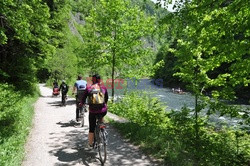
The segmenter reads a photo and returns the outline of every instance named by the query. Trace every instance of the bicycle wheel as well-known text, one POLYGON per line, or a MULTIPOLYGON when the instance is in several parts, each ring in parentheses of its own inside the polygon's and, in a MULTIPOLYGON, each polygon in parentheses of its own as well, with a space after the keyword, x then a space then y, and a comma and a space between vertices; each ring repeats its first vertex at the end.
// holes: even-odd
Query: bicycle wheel
POLYGON ((94 139, 93 148, 96 149, 97 149, 98 144, 98 140, 97 142, 98 139, 97 137, 98 131, 97 133, 97 128, 95 128, 94 135, 94 139))
POLYGON ((104 130, 100 130, 99 133, 98 148, 98 149, 100 160, 102 163, 103 165, 106 161, 107 156, 107 152, 106 145, 107 147, 106 139, 106 135, 104 130))

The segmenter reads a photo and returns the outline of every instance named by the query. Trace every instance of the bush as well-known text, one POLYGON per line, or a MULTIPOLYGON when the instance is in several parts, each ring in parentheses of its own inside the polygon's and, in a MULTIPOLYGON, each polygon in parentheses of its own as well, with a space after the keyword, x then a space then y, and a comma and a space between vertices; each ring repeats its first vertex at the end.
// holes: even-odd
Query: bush
POLYGON ((135 123, 141 126, 152 126, 150 125, 156 126, 160 126, 166 123, 167 120, 168 119, 164 118, 166 114, 165 109, 162 105, 157 98, 153 98, 149 93, 143 92, 141 92, 137 91, 139 92, 132 92, 127 95, 118 103, 111 104, 109 105, 111 112, 112 112, 123 117, 125 117, 134 123, 135 123))
POLYGON ((20 104, 21 98, 21 94, 13 89, 15 88, 6 84, 0 84, 0 138, 7 137, 8 137, 8 135, 15 132, 15 124, 19 119, 19 114, 21 106, 20 104))
POLYGON ((14 90, 14 87, 6 84, 0 84, 0 157, 1 165, 5 166, 13 166, 20 165, 22 160, 24 156, 24 145, 29 132, 32 120, 33 110, 33 104, 38 96, 37 89, 36 92, 36 96, 23 97, 20 92, 14 90))
POLYGON ((149 94, 138 92, 128 93, 121 101, 109 105, 109 110, 114 113, 130 120, 128 123, 113 123, 121 132, 126 137, 136 144, 140 145, 144 151, 160 159, 164 159, 165 164, 171 166, 194 165, 205 165, 209 166, 218 165, 248 165, 250 152, 249 149, 249 142, 250 138, 248 134, 243 131, 238 131, 223 127, 219 130, 214 126, 208 125, 206 119, 198 118, 199 126, 199 137, 196 137, 195 130, 195 119, 191 114, 193 110, 183 107, 181 111, 173 111, 166 113, 165 109, 157 99, 151 98, 149 94))

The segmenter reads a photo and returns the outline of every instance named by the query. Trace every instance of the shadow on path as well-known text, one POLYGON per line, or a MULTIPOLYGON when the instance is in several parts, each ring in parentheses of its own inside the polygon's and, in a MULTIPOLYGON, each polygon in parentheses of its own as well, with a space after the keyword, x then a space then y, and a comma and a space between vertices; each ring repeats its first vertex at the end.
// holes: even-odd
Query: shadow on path
POLYGON ((48 102, 46 103, 50 105, 58 108, 58 107, 62 107, 62 105, 61 101, 56 101, 52 102, 48 102))
POLYGON ((49 151, 49 153, 57 157, 58 162, 54 164, 59 166, 63 165, 75 165, 80 163, 87 166, 91 163, 97 163, 97 157, 96 159, 97 153, 93 151, 86 150, 85 144, 87 143, 87 135, 88 129, 83 129, 83 132, 79 132, 79 130, 73 130, 69 132, 59 133, 50 133, 50 139, 52 140, 49 146, 53 148, 53 150, 49 151))
MULTIPOLYGON (((48 152, 57 157, 58 161, 55 165, 75 165, 79 164, 87 166, 92 165, 102 165, 99 160, 99 156, 96 150, 89 150, 86 148, 88 136, 88 128, 82 128, 81 132, 80 130, 72 130, 68 132, 50 133, 50 139, 52 139, 51 143, 52 144, 48 145, 54 149, 48 152)), ((107 125, 108 137, 108 148, 107 146, 108 154, 107 163, 104 165, 121 166, 119 165, 126 166, 136 165, 151 166, 158 165, 160 164, 145 156, 140 153, 138 148, 135 148, 127 143, 128 142, 121 141, 122 139, 111 126, 107 125), (148 160, 152 163, 147 163, 141 164, 144 160, 148 160)), ((62 127, 73 127, 75 123, 72 122, 66 123, 57 122, 59 123, 56 123, 62 127)))
POLYGON ((56 124, 61 126, 59 127, 75 127, 80 125, 81 124, 76 122, 72 120, 66 123, 60 122, 56 123, 56 124))
POLYGON ((68 105, 76 105, 76 100, 74 99, 68 99, 66 103, 68 105))

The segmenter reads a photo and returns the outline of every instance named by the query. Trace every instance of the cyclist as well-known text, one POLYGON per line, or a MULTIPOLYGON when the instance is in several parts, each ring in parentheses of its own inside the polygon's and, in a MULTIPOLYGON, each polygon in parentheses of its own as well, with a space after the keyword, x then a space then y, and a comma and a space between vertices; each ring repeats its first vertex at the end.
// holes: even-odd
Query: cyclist
POLYGON ((56 96, 59 95, 60 91, 59 93, 59 89, 58 84, 56 80, 54 80, 53 85, 52 83, 53 89, 52 95, 56 96))
POLYGON ((53 85, 53 92, 54 90, 54 89, 58 88, 58 83, 55 79, 52 85, 53 85))
POLYGON ((108 94, 106 87, 103 85, 101 85, 101 77, 97 74, 96 74, 92 76, 92 80, 93 84, 87 87, 80 104, 82 105, 82 104, 86 102, 87 97, 89 97, 88 101, 89 103, 89 125, 88 144, 88 148, 92 148, 93 147, 94 137, 94 132, 96 124, 96 115, 99 114, 102 116, 101 122, 102 121, 103 123, 103 117, 107 114, 107 110, 108 94))
POLYGON ((62 80, 62 82, 59 89, 61 91, 62 97, 62 104, 65 104, 65 101, 68 90, 68 86, 65 81, 66 80, 62 80))
POLYGON ((76 120, 78 123, 79 117, 79 105, 80 101, 83 96, 83 94, 86 88, 87 84, 88 83, 84 80, 83 80, 81 75, 78 75, 77 81, 75 83, 73 89, 73 94, 76 94, 76 120))
POLYGON ((54 80, 53 84, 53 88, 58 88, 58 84, 56 80, 54 80))

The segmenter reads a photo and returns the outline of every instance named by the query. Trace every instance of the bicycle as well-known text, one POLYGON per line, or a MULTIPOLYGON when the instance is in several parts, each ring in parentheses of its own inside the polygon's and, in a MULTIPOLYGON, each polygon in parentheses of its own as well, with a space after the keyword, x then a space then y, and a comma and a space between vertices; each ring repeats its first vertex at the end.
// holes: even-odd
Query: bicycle
POLYGON ((79 109, 79 119, 81 120, 80 125, 80 127, 83 127, 84 125, 84 117, 85 117, 84 113, 87 112, 87 106, 85 105, 81 105, 79 104, 77 109, 79 109))
POLYGON ((102 116, 98 115, 96 115, 97 118, 96 125, 94 133, 94 142, 93 147, 94 149, 98 149, 98 151, 101 163, 104 164, 106 162, 107 156, 107 133, 105 124, 102 121, 101 123, 102 116))
MULTIPOLYGON (((86 105, 82 105, 80 104, 80 100, 82 97, 84 91, 82 91, 82 92, 75 95, 76 99, 76 121, 80 120, 79 119, 81 120, 80 125, 80 127, 83 127, 84 125, 84 112, 88 112, 87 111, 86 105)), ((72 93, 73 96, 75 93, 72 93)))

